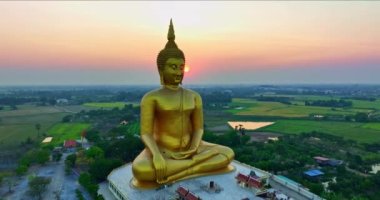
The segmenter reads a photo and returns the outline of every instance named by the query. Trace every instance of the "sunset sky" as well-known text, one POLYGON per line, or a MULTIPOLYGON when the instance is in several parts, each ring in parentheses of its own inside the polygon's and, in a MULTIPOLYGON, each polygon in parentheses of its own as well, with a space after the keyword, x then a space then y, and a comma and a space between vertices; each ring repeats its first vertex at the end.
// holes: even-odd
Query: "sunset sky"
POLYGON ((252 1, 196 2, 192 1, 182 2, 156 2, 152 1, 140 2, 117 1, 113 2, 99 1, 80 1, 74 2, 64 1, 10 2, 0 1, 0 85, 69 85, 138 84, 159 85, 159 78, 155 62, 158 52, 164 47, 170 18, 173 18, 177 45, 184 51, 190 71, 185 75, 184 84, 274 84, 307 83, 380 83, 380 2, 348 1, 322 2, 308 1, 285 2, 281 1, 268 2, 252 1))

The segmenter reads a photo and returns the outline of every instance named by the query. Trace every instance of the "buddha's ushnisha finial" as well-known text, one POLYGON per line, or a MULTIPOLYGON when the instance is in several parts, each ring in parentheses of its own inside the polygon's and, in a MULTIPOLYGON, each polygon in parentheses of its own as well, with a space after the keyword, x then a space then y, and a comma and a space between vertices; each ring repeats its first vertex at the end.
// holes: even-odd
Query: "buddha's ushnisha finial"
POLYGON ((170 19, 170 23, 169 27, 168 36, 167 35, 168 40, 175 40, 175 36, 174 29, 172 21, 172 19, 170 19))
POLYGON ((165 48, 178 48, 175 42, 175 36, 174 27, 172 22, 172 18, 170 21, 170 22, 167 38, 168 40, 167 45, 166 43, 165 48))

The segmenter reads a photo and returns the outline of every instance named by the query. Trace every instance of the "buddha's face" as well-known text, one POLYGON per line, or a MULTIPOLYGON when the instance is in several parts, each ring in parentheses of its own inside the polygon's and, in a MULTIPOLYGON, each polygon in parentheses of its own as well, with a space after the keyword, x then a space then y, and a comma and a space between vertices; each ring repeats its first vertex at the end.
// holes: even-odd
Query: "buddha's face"
POLYGON ((164 84, 167 85, 179 85, 182 81, 184 74, 184 69, 185 63, 183 59, 179 58, 169 58, 166 62, 164 68, 161 72, 161 75, 163 79, 164 84))

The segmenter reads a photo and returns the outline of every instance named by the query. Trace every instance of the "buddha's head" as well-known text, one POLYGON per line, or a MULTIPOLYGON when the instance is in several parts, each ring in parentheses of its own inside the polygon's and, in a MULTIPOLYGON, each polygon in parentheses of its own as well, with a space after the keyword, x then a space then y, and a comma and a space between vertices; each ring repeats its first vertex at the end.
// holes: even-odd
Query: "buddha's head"
POLYGON ((160 51, 157 57, 157 65, 161 81, 161 85, 175 85, 177 86, 182 83, 182 81, 184 74, 185 58, 184 54, 177 46, 174 40, 175 40, 174 28, 173 27, 172 20, 170 20, 170 24, 167 39, 168 37, 168 41, 166 44, 164 49, 160 51))

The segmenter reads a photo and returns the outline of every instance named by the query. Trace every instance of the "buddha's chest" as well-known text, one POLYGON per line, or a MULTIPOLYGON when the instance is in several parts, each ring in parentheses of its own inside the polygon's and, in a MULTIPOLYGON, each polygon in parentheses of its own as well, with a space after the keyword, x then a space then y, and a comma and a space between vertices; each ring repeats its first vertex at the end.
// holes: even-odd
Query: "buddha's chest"
POLYGON ((156 104, 156 111, 161 112, 184 111, 189 111, 194 110, 195 106, 195 100, 193 96, 193 95, 186 93, 177 93, 175 94, 166 94, 157 99, 156 104))

